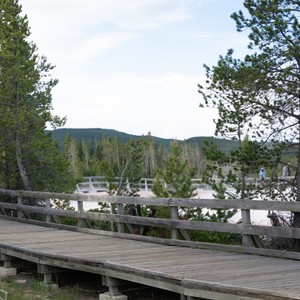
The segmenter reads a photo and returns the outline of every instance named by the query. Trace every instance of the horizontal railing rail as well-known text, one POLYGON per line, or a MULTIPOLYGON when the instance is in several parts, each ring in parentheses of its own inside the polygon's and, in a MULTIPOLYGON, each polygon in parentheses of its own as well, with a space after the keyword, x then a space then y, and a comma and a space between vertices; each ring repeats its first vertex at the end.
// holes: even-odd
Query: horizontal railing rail
MULTIPOLYGON (((76 185, 76 192, 81 193, 88 193, 103 192, 108 190, 109 184, 105 176, 91 176, 87 177, 83 177, 85 181, 81 182, 76 185)), ((137 184, 141 191, 152 191, 153 185, 156 178, 141 178, 137 184)), ((196 189, 200 188, 209 189, 209 185, 200 178, 191 178, 191 186, 196 189)), ((276 182, 293 181, 295 177, 291 176, 283 176, 275 178, 265 177, 265 182, 271 181, 276 182)), ((261 179, 253 177, 248 177, 250 178, 246 178, 246 184, 257 184, 261 183, 261 179)), ((120 177, 115 177, 114 181, 111 183, 118 187, 120 183, 120 177)), ((127 180, 125 180, 125 183, 128 188, 130 188, 132 184, 127 180)), ((168 185, 161 178, 161 182, 167 187, 168 185)), ((216 178, 213 182, 219 182, 220 180, 216 178)))
POLYGON ((300 212, 300 202, 284 202, 253 200, 188 199, 182 198, 151 198, 116 196, 103 196, 95 194, 70 194, 43 192, 7 190, 0 189, 0 215, 4 218, 12 219, 24 222, 29 222, 49 226, 96 233, 96 228, 100 228, 102 234, 114 234, 124 237, 136 239, 146 239, 152 242, 162 242, 162 239, 151 236, 142 236, 142 229, 149 228, 159 228, 167 231, 166 236, 170 244, 175 244, 196 247, 206 247, 204 243, 192 241, 189 232, 194 231, 203 231, 236 234, 242 238, 242 246, 213 245, 216 248, 224 248, 244 252, 300 259, 300 253, 293 251, 279 251, 263 248, 255 249, 259 244, 259 238, 268 239, 274 238, 295 240, 300 239, 300 228, 259 225, 252 225, 250 211, 255 210, 271 211, 300 212), (215 222, 192 220, 178 215, 180 210, 196 208, 211 210, 217 209, 236 210, 241 210, 241 222, 236 224, 223 222, 215 222), (169 217, 154 217, 149 215, 150 208, 166 207, 169 211, 169 217), (99 211, 84 211, 84 203, 99 203, 99 211), (71 209, 62 203, 57 204, 57 202, 71 201, 78 204, 71 209), (144 215, 138 215, 136 207, 143 209, 144 215), (102 226, 104 221, 107 226, 104 233, 102 226), (68 217, 72 221, 63 219, 68 217))

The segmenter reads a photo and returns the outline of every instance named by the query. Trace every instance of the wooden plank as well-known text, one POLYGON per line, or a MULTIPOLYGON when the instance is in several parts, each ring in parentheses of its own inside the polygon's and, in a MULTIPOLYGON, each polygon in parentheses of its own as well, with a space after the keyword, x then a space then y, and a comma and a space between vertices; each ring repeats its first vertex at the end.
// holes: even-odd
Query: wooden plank
MULTIPOLYGON (((232 224, 208 222, 201 222, 185 220, 173 220, 154 218, 145 218, 133 216, 126 216, 119 214, 92 213, 63 210, 49 208, 50 199, 65 199, 78 201, 79 204, 85 201, 94 201, 108 203, 117 203, 119 208, 129 204, 135 205, 138 204, 151 206, 155 205, 160 206, 167 206, 173 209, 175 216, 178 206, 187 207, 226 208, 242 209, 243 211, 251 209, 299 211, 300 202, 251 201, 246 199, 240 200, 200 199, 169 199, 157 198, 153 199, 143 198, 137 198, 118 196, 108 196, 102 197, 98 195, 85 195, 63 194, 42 192, 20 191, 12 191, 0 189, 0 193, 7 195, 19 197, 18 204, 6 203, 0 203, 0 208, 12 209, 16 210, 19 216, 26 215, 30 212, 44 214, 49 222, 50 216, 60 224, 58 217, 65 216, 77 219, 79 224, 89 224, 91 220, 110 222, 116 222, 121 232, 124 224, 130 229, 132 225, 162 227, 171 230, 173 241, 177 236, 177 230, 184 233, 184 230, 199 230, 236 233, 242 235, 244 239, 248 238, 244 248, 235 248, 235 250, 266 255, 279 256, 299 259, 300 255, 296 253, 288 253, 281 254, 268 249, 251 249, 251 240, 257 240, 256 236, 278 237, 296 239, 300 238, 300 228, 290 228, 263 226, 257 226, 250 224, 250 219, 242 224, 232 224), (44 207, 34 207, 22 204, 22 197, 31 197, 43 199, 49 204, 44 207)), ((79 228, 69 227, 68 229, 79 232, 79 228)), ((57 228, 67 228, 63 225, 56 225, 57 228)), ((48 222, 47 226, 55 227, 54 224, 48 222)), ((187 246, 194 242, 184 244, 187 246)), ((187 234, 184 238, 188 239, 187 234)))
MULTIPOLYGON (((227 251, 239 253, 244 253, 283 258, 293 259, 300 260, 300 253, 298 252, 286 251, 270 249, 247 247, 240 246, 236 245, 229 245, 215 244, 203 242, 188 241, 180 240, 170 240, 161 238, 131 234, 97 230, 93 229, 83 228, 78 228, 73 226, 51 223, 46 223, 33 220, 18 219, 19 222, 31 224, 40 225, 53 228, 69 230, 70 231, 88 233, 98 235, 113 237, 125 238, 131 240, 137 240, 146 242, 151 243, 156 243, 164 245, 170 245, 188 247, 196 248, 201 249, 210 249, 223 251, 227 251)), ((11 220, 15 221, 17 219, 5 216, 0 216, 0 219, 11 220)))
POLYGON ((300 292, 299 287, 300 261, 295 261, 211 250, 153 244, 147 242, 123 239, 114 237, 52 229, 43 231, 35 225, 3 220, 0 217, 0 250, 4 253, 39 263, 96 273, 145 284, 179 292, 186 295, 206 295, 215 299, 227 299, 221 297, 245 297, 251 299, 299 299, 300 292), (6 234, 9 227, 16 233, 12 234, 20 240, 12 239, 6 234), (29 244, 27 237, 30 228, 32 230, 29 244), (22 229, 26 233, 22 235, 22 229))

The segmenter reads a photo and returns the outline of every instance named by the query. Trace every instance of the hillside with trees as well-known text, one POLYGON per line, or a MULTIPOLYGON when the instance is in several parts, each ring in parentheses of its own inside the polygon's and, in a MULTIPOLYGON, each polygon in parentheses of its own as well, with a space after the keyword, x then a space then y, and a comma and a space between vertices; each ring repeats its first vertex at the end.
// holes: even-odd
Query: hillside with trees
MULTIPOLYGON (((152 136, 150 132, 146 135, 142 135, 142 136, 130 134, 111 129, 93 128, 59 128, 52 131, 48 131, 51 135, 53 140, 57 141, 59 145, 63 148, 65 139, 67 135, 76 140, 82 142, 90 142, 94 143, 101 140, 105 138, 116 138, 119 142, 124 143, 128 142, 130 140, 137 140, 141 138, 145 140, 149 139, 155 142, 159 146, 161 146, 169 148, 173 140, 174 139, 168 139, 152 136)), ((206 137, 201 136, 197 137, 192 137, 187 139, 183 141, 178 140, 179 143, 185 143, 194 145, 198 145, 202 147, 207 143, 212 143, 216 144, 219 149, 227 153, 238 146, 238 142, 230 139, 211 137, 206 137)))
MULTIPOLYGON (((151 178, 155 177, 158 172, 164 168, 164 162, 172 154, 171 146, 174 140, 154 137, 149 134, 145 136, 132 135, 114 130, 97 128, 99 129, 57 129, 51 132, 53 140, 59 144, 65 156, 69 162, 69 170, 78 180, 85 176, 105 176, 112 174, 117 177, 123 176, 130 177, 132 182, 134 176, 151 178), (137 174, 133 174, 133 168, 137 174)), ((186 161, 194 176, 200 177, 203 172, 205 165, 205 161, 202 154, 204 146, 212 143, 216 144, 219 150, 227 152, 237 147, 237 142, 224 139, 218 139, 211 137, 195 137, 184 141, 177 141, 180 151, 182 161, 186 161)))
POLYGON ((68 135, 72 138, 76 139, 77 141, 92 142, 98 141, 104 138, 116 138, 120 143, 125 143, 129 140, 136 140, 142 137, 145 139, 149 138, 154 139, 157 144, 162 145, 168 147, 173 139, 165 139, 157 137, 153 137, 149 132, 147 135, 140 136, 126 133, 111 129, 93 128, 60 128, 52 131, 51 132, 53 140, 58 140, 59 145, 63 147, 64 141, 67 135, 68 135))
MULTIPOLYGON (((83 139, 79 140, 67 134, 64 141, 63 153, 69 162, 70 170, 76 178, 81 178, 84 176, 105 176, 111 172, 117 177, 124 176, 128 178, 136 176, 140 178, 145 177, 151 178, 155 177, 157 171, 163 168, 164 162, 169 156, 171 152, 171 140, 167 147, 164 143, 158 144, 155 139, 150 136, 144 137, 137 137, 123 142, 116 137, 103 137, 97 140, 93 139, 83 139)), ((179 144, 182 150, 182 159, 187 159, 189 165, 199 177, 204 167, 204 162, 202 158, 201 149, 198 144, 190 144, 183 142, 179 144)))

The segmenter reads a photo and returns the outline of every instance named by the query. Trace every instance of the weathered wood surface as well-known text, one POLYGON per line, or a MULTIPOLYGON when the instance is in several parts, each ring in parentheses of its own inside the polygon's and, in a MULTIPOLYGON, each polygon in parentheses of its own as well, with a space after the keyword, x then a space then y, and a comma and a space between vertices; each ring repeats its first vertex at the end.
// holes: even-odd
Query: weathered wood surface
MULTIPOLYGON (((300 202, 285 202, 250 200, 190 199, 176 198, 151 198, 116 196, 67 194, 46 192, 6 190, 0 188, 0 195, 5 195, 5 200, 13 203, 0 202, 0 213, 4 216, 24 222, 35 224, 34 220, 31 220, 31 216, 37 214, 41 216, 47 224, 45 226, 76 231, 82 231, 83 227, 93 228, 92 221, 104 221, 116 225, 118 233, 124 233, 125 229, 134 234, 133 225, 141 226, 160 227, 169 229, 171 233, 171 240, 168 242, 173 245, 184 244, 178 239, 179 235, 185 239, 184 246, 199 247, 199 243, 191 241, 187 231, 185 230, 193 230, 232 233, 243 236, 242 247, 231 246, 231 251, 240 252, 270 256, 282 258, 300 259, 300 252, 274 250, 263 248, 263 244, 260 240, 261 237, 269 239, 273 237, 277 237, 287 239, 300 239, 300 228, 259 225, 252 224, 250 214, 250 210, 262 210, 266 212, 270 210, 289 212, 300 212, 300 202), (221 208, 222 209, 241 209, 242 213, 242 223, 234 224, 219 222, 211 222, 187 220, 178 217, 178 209, 195 207, 207 209, 221 208), (156 206, 166 206, 171 212, 171 219, 136 216, 128 213, 125 208, 129 206, 135 207, 138 204, 144 207, 144 209, 156 206), (117 210, 112 214, 108 211, 104 213, 83 211, 83 202, 91 202, 116 204, 117 210), (72 200, 78 204, 77 211, 67 210, 51 206, 52 199, 68 200, 72 200), (75 222, 73 228, 61 224, 61 217, 71 217, 75 222), (28 206, 27 198, 35 199, 38 206, 28 206), (261 248, 254 248, 253 246, 261 248)), ((209 245, 210 248, 222 248, 214 246, 209 245)), ((168 244, 165 240, 158 243, 168 244)), ((206 246, 200 245, 200 248, 207 248, 206 246)), ((136 239, 130 236, 129 239, 136 239)))
POLYGON ((0 249, 1 253, 21 258, 42 264, 62 267, 96 273, 174 291, 182 294, 209 299, 300 299, 300 261, 266 257, 246 254, 234 253, 205 249, 195 249, 186 247, 170 246, 100 235, 69 231, 6 220, 0 217, 0 249))
POLYGON ((10 190, 0 189, 0 194, 18 197, 32 197, 38 199, 59 199, 79 201, 92 202, 112 203, 135 204, 154 206, 164 206, 195 207, 216 208, 231 209, 229 208, 238 209, 270 210, 292 211, 300 213, 300 202, 293 202, 295 201, 287 202, 271 201, 253 200, 245 199, 241 200, 207 199, 198 199, 176 198, 148 198, 140 197, 118 196, 103 196, 95 194, 69 194, 46 192, 15 190, 10 190))
POLYGON ((253 235, 265 235, 271 237, 293 238, 300 239, 300 228, 262 226, 247 224, 237 224, 197 221, 167 219, 155 218, 141 217, 126 215, 122 215, 102 213, 85 212, 71 211, 40 207, 36 207, 6 203, 0 203, 0 208, 16 209, 26 214, 28 212, 40 213, 53 216, 66 216, 80 219, 110 221, 121 223, 136 224, 173 229, 202 230, 224 232, 253 235))
MULTIPOLYGON (((25 214, 29 212, 40 213, 47 215, 50 221, 50 216, 58 220, 57 216, 66 216, 80 219, 109 221, 119 223, 136 224, 160 227, 172 229, 187 230, 202 230, 222 232, 239 233, 246 236, 255 235, 264 235, 270 237, 278 237, 300 239, 300 229, 288 227, 276 227, 252 225, 250 221, 242 224, 237 224, 190 221, 174 219, 165 219, 141 217, 117 214, 113 215, 100 213, 84 212, 80 208, 80 212, 54 209, 42 207, 34 207, 18 204, 4 203, 0 202, 0 209, 6 208, 17 210, 19 215, 25 214)), ((33 197, 36 199, 56 199, 75 200, 82 206, 82 201, 92 201, 106 203, 112 203, 124 205, 130 204, 135 205, 139 204, 149 206, 166 206, 171 208, 184 207, 216 208, 231 209, 241 209, 245 216, 249 215, 249 210, 279 210, 300 212, 300 202, 252 201, 254 200, 231 200, 209 199, 196 199, 174 198, 167 199, 163 198, 151 198, 115 196, 84 195, 74 194, 64 194, 44 192, 22 191, 16 191, 0 189, 0 194, 12 196, 16 196, 21 199, 24 197, 33 197)), ((172 236, 176 236, 175 231, 172 236)))

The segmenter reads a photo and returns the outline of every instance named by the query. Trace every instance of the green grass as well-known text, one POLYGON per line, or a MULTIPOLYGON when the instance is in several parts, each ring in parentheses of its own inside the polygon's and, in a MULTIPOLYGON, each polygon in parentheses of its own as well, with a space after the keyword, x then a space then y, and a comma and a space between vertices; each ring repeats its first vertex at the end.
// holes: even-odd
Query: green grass
POLYGON ((74 287, 70 290, 66 291, 64 291, 54 296, 51 300, 70 300, 68 299, 76 300, 80 300, 79 296, 78 295, 78 287, 74 287))
POLYGON ((8 296, 7 300, 42 300, 46 299, 51 300, 80 300, 78 293, 78 287, 76 286, 66 291, 64 290, 58 290, 52 291, 47 287, 43 285, 43 283, 34 278, 29 280, 25 283, 21 283, 17 282, 16 278, 9 276, 5 276, 0 278, 0 289, 4 290, 4 291, 8 292, 8 296))

